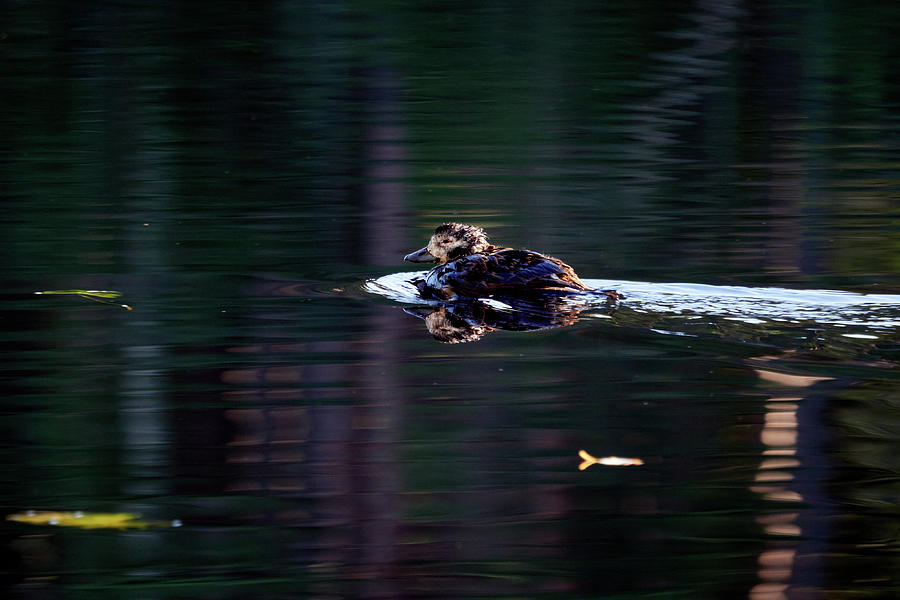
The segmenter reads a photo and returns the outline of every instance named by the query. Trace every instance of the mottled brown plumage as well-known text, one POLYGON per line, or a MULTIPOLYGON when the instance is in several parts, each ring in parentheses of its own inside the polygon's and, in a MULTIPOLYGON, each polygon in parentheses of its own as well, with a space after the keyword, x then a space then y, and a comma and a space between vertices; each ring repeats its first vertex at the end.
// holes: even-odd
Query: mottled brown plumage
MULTIPOLYGON (((403 258, 411 262, 439 262, 417 285, 422 295, 442 299, 487 297, 497 294, 545 293, 566 294, 594 291, 581 281, 571 267, 558 259, 532 251, 499 247, 489 243, 483 230, 477 227, 456 223, 448 223, 437 227, 427 246, 403 258)), ((602 292, 612 299, 618 299, 616 292, 602 292)))

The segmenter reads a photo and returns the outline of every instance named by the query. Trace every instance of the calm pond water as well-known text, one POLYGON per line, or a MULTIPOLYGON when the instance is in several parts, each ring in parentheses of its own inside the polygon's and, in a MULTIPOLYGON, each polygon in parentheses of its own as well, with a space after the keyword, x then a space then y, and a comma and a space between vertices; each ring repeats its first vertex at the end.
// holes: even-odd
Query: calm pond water
POLYGON ((900 3, 776 2, 463 2, 450 7, 401 2, 123 3, 98 9, 64 2, 9 3, 0 29, 2 256, 2 483, 2 570, 8 598, 652 598, 786 600, 900 597, 900 260, 900 3), (615 287, 628 297, 616 306, 577 299, 549 322, 527 308, 498 302, 443 306, 416 298, 408 283, 419 271, 401 260, 445 220, 480 224, 497 243, 552 253, 599 287, 615 287), (635 459, 633 466, 582 463, 580 454, 635 459), (36 293, 112 289, 122 297, 36 293), (469 343, 440 343, 447 326, 469 343))

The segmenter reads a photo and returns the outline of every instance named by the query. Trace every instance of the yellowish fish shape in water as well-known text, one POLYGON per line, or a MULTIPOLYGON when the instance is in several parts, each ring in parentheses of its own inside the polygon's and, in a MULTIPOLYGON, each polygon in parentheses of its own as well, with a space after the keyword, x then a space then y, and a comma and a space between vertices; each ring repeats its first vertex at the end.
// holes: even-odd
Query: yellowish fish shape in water
POLYGON ((607 466, 636 466, 643 465, 644 461, 639 458, 626 458, 614 456, 600 457, 594 457, 586 451, 582 449, 577 452, 582 461, 577 469, 582 471, 595 464, 599 464, 607 466))

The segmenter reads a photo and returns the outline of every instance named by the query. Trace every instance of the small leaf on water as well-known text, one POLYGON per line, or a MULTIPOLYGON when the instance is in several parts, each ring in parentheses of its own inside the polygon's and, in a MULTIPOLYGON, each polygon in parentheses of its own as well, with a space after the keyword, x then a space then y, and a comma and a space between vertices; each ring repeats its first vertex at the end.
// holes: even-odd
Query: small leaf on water
POLYGON ((595 464, 610 466, 639 466, 644 464, 643 460, 639 458, 629 458, 613 456, 602 457, 598 458, 593 456, 583 449, 577 453, 583 462, 579 464, 578 469, 582 471, 595 464))
POLYGON ((65 527, 74 527, 86 529, 145 529, 149 527, 180 527, 182 523, 178 520, 168 522, 143 521, 139 515, 130 513, 88 513, 80 511, 67 512, 55 511, 27 511, 6 516, 7 520, 38 525, 47 525, 65 527))
MULTIPOLYGON (((114 290, 47 290, 34 292, 37 295, 76 295, 82 298, 106 304, 116 304, 110 300, 121 297, 124 293, 114 290)), ((132 307, 126 304, 118 305, 126 310, 131 311, 132 307)))
POLYGON ((124 293, 114 290, 47 290, 35 292, 38 295, 78 295, 84 297, 106 298, 108 299, 121 297, 124 293))

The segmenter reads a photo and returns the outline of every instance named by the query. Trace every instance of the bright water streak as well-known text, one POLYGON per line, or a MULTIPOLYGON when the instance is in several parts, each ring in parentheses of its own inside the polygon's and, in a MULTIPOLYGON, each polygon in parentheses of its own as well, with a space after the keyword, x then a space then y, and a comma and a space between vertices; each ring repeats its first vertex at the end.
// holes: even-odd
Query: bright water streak
MULTIPOLYGON (((900 295, 886 294, 864 294, 835 290, 801 290, 767 287, 722 286, 687 283, 657 283, 620 280, 584 279, 585 284, 598 289, 614 289, 625 295, 622 305, 636 312, 678 316, 707 316, 734 319, 750 323, 780 322, 789 323, 809 322, 835 326, 861 326, 875 330, 894 329, 900 327, 900 295)), ((404 304, 425 304, 410 280, 422 276, 425 272, 406 272, 391 274, 366 282, 365 289, 404 304)), ((598 306, 607 304, 605 298, 598 298, 596 302, 598 306)))

